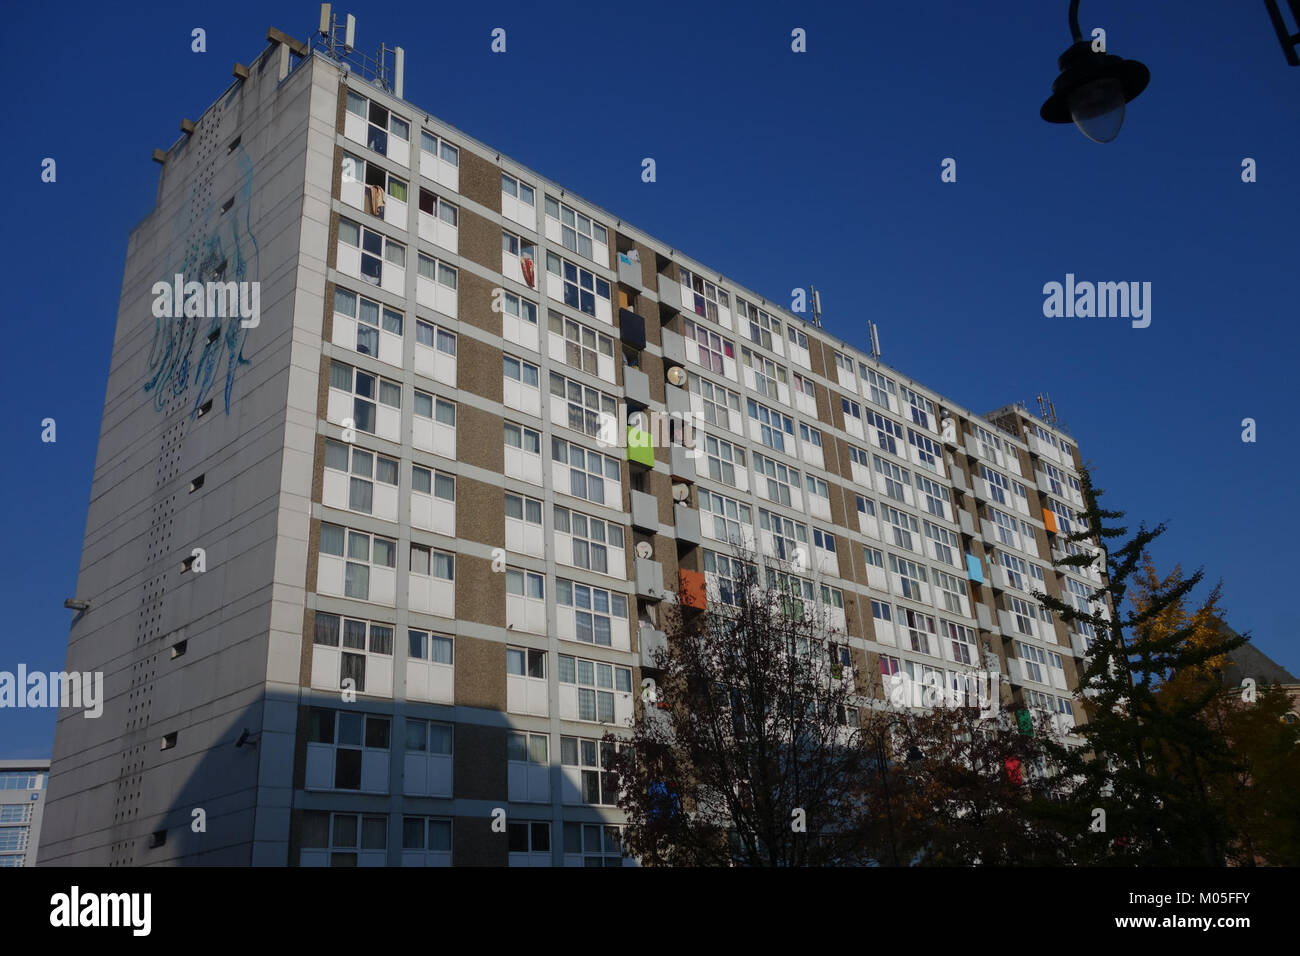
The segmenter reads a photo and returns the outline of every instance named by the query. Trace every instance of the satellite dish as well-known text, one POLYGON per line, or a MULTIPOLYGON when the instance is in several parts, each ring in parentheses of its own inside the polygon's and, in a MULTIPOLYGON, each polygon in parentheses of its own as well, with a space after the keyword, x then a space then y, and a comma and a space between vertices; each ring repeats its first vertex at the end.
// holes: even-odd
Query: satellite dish
POLYGON ((672 485, 672 496, 674 501, 679 502, 685 502, 689 496, 689 485, 679 482, 672 485))
POLYGON ((687 382, 687 375, 684 369, 679 366, 671 366, 667 373, 667 381, 674 386, 683 387, 687 382))
POLYGON ((648 542, 642 541, 637 544, 635 549, 638 557, 645 559, 650 559, 653 554, 653 548, 648 542))

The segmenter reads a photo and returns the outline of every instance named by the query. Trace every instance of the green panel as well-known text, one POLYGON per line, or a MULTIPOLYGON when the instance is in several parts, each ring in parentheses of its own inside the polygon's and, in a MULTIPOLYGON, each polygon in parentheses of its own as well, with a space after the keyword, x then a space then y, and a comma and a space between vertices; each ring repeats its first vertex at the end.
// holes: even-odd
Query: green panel
POLYGON ((652 437, 651 433, 639 430, 628 425, 627 434, 627 457, 629 461, 634 461, 653 468, 655 461, 652 437))

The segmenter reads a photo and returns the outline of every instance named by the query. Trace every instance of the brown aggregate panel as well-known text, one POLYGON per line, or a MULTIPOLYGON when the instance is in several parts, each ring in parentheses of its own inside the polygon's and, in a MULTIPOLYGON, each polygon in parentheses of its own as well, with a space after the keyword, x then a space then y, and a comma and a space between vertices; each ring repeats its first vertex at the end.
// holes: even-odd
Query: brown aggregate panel
POLYGON ((496 213, 501 214, 501 169, 493 163, 465 149, 460 150, 459 182, 461 194, 496 213))
MULTIPOLYGON (((458 608, 469 610, 469 615, 462 609, 461 616, 481 624, 503 628, 507 625, 505 607, 505 580, 502 572, 492 570, 492 560, 459 554, 456 563, 456 600, 458 608)), ((466 693, 479 694, 486 686, 495 686, 499 676, 500 694, 491 696, 489 703, 471 703, 469 699, 461 701, 461 676, 460 661, 456 661, 457 685, 456 702, 472 706, 497 706, 497 696, 504 705, 505 671, 504 649, 502 644, 458 636, 457 641, 474 641, 475 653, 501 658, 493 663, 494 670, 485 683, 466 674, 466 693), (485 643, 490 646, 486 649, 478 646, 485 643)))
MULTIPOLYGON (((506 728, 461 722, 455 725, 454 760, 454 794, 459 799, 505 800, 507 796, 506 728)), ((488 821, 484 820, 485 830, 488 821)))
MULTIPOLYGON (((456 528, 460 539, 479 543, 491 547, 504 547, 504 492, 501 487, 461 476, 457 479, 456 498, 456 528)), ((473 606, 478 607, 477 599, 473 606)))
MULTIPOLYGON (((457 370, 457 382, 462 390, 471 392, 490 401, 501 403, 503 399, 502 349, 466 336, 460 336, 458 341, 457 370)), ((458 422, 458 446, 461 434, 473 434, 460 431, 458 422)), ((527 357, 522 349, 517 355, 527 357)))
POLYGON ((493 832, 490 817, 472 817, 458 816, 453 818, 453 865, 472 867, 504 867, 508 865, 508 845, 506 833, 493 832))
MULTIPOLYGON (((463 323, 471 325, 498 337, 502 335, 502 315, 492 309, 494 290, 502 286, 500 281, 491 281, 462 269, 459 274, 458 318, 463 323)), ((495 268, 499 270, 500 264, 499 259, 495 268)), ((495 378, 500 379, 500 368, 495 378)), ((466 337, 461 337, 461 341, 466 341, 466 337)), ((499 249, 499 235, 497 241, 499 249)))
MULTIPOLYGON (((455 640, 456 659, 455 668, 455 703, 460 706, 479 707, 502 711, 506 710, 506 663, 505 644, 495 641, 489 641, 460 635, 455 640)), ((504 627, 504 585, 502 585, 501 616, 504 627)))

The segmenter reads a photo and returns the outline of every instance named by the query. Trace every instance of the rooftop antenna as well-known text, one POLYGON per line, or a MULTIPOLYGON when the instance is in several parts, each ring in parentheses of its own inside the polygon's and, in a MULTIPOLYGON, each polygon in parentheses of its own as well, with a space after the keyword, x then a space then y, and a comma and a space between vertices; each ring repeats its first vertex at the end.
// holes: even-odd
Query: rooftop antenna
POLYGON ((881 351, 878 333, 878 328, 874 322, 868 320, 868 326, 871 350, 871 357, 875 360, 879 360, 881 356, 881 351))
POLYGON ((812 314, 814 326, 821 328, 821 313, 822 315, 820 293, 810 284, 811 297, 812 303, 812 314))
POLYGON ((369 57, 359 53, 360 63, 347 57, 352 54, 356 44, 356 17, 347 13, 342 24, 329 3, 321 3, 318 32, 324 39, 325 48, 331 58, 340 61, 347 60, 358 68, 358 72, 368 76, 373 72, 375 83, 399 98, 403 98, 405 57, 404 49, 400 46, 390 48, 381 43, 376 60, 372 63, 369 57), (390 74, 388 59, 390 52, 393 56, 393 66, 390 74))

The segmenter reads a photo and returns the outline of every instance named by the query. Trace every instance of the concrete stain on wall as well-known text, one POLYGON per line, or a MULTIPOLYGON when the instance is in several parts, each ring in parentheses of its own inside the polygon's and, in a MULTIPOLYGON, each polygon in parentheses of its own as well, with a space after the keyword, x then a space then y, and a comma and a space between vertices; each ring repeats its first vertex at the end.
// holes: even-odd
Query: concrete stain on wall
MULTIPOLYGON (((236 377, 240 367, 251 364, 243 355, 245 342, 252 329, 243 327, 238 312, 229 316, 181 315, 154 319, 154 336, 148 359, 148 376, 142 389, 153 396, 155 410, 162 411, 173 396, 186 395, 192 419, 220 382, 225 412, 229 414, 236 377)), ((221 211, 209 200, 203 207, 198 240, 192 239, 194 226, 185 221, 197 198, 173 218, 173 249, 182 250, 171 257, 159 280, 170 283, 178 273, 187 282, 257 282, 260 274, 259 251, 256 235, 250 230, 253 165, 243 147, 239 147, 240 182, 232 206, 221 211)))

